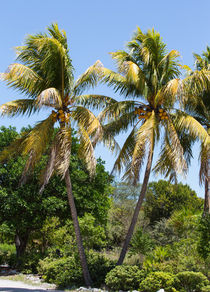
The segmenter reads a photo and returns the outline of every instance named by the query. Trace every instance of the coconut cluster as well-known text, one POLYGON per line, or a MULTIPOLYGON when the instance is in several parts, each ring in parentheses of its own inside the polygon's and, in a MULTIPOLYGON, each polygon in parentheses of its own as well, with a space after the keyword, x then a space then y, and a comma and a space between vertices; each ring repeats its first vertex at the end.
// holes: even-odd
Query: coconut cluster
MULTIPOLYGON (((139 119, 147 119, 151 116, 153 109, 149 108, 148 108, 138 107, 140 108, 135 108, 135 114, 137 114, 139 119)), ((155 113, 158 115, 161 120, 168 119, 168 116, 166 112, 162 109, 154 109, 155 113)))
POLYGON ((59 109, 56 113, 54 110, 52 111, 53 119, 54 122, 58 121, 64 123, 68 123, 70 118, 70 113, 67 112, 61 109, 59 109))

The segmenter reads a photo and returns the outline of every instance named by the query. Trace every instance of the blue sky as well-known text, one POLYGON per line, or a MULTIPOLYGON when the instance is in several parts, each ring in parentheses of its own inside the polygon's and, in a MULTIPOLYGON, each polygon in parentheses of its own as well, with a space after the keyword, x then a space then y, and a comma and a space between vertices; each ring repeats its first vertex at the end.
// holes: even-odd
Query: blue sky
MULTIPOLYGON (((63 28, 67 34, 71 57, 74 65, 76 78, 99 58, 105 66, 113 69, 113 64, 108 52, 114 51, 120 49, 124 49, 126 42, 130 40, 137 26, 145 31, 154 27, 159 32, 167 46, 168 50, 175 49, 180 52, 182 63, 193 67, 193 52, 200 53, 204 50, 209 43, 209 34, 210 20, 209 16, 210 6, 210 1, 206 0, 194 1, 196 0, 158 1, 152 0, 148 1, 134 0, 127 1, 123 0, 112 0, 102 1, 91 0, 87 1, 83 0, 72 1, 62 0, 58 1, 52 0, 42 0, 31 1, 21 0, 17 1, 14 0, 10 1, 0 1, 0 27, 1 43, 0 50, 1 54, 0 67, 0 72, 4 72, 6 69, 15 59, 14 47, 22 44, 26 35, 45 31, 46 27, 53 22, 57 22, 60 28, 63 28)), ((199 187, 198 174, 199 169, 198 160, 198 154, 199 148, 197 144, 194 148, 194 156, 187 180, 183 180, 184 183, 188 183, 192 189, 196 190, 199 196, 203 196, 204 190, 199 187)), ((16 126, 18 130, 23 126, 30 124, 32 125, 45 117, 46 113, 42 113, 33 117, 29 118, 4 119, 0 118, 0 125, 11 125, 16 126)), ((0 87, 0 104, 13 99, 21 98, 18 92, 8 89, 1 82, 0 87)), ((106 162, 107 169, 110 170, 113 164, 114 158, 107 150, 99 147, 96 152, 97 156, 101 155, 106 162)), ((117 97, 112 90, 108 89, 103 85, 93 91, 117 97)), ((123 142, 124 136, 119 137, 119 142, 123 142)))

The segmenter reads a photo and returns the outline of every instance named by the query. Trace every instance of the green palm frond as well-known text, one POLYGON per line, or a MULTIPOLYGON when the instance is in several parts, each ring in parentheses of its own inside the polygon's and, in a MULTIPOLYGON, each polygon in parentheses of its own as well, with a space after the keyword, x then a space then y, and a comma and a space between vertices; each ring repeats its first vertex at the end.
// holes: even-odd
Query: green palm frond
POLYGON ((194 138, 196 138, 198 137, 202 143, 206 146, 210 145, 210 138, 207 131, 205 129, 196 119, 191 116, 184 114, 179 117, 178 126, 181 129, 186 129, 188 130, 190 135, 194 138))
POLYGON ((121 115, 128 114, 132 112, 133 115, 134 113, 134 109, 137 104, 135 101, 131 100, 125 100, 127 101, 115 102, 114 102, 106 107, 98 116, 99 121, 103 121, 107 119, 110 120, 114 120, 118 119, 121 115))
POLYGON ((117 102, 116 100, 110 97, 102 95, 95 95, 89 94, 91 95, 81 95, 73 97, 73 101, 74 100, 76 104, 84 106, 86 106, 89 108, 96 109, 96 110, 109 106, 109 105, 114 103, 117 102))
POLYGON ((39 74, 35 71, 27 66, 22 64, 14 63, 9 66, 6 73, 2 73, 1 75, 1 79, 6 82, 6 83, 9 87, 14 88, 19 90, 23 93, 28 95, 31 97, 36 97, 42 90, 45 83, 45 82, 39 74))
POLYGON ((33 99, 19 99, 21 100, 16 100, 9 102, 6 103, 0 106, 0 114, 3 116, 7 116, 11 117, 19 115, 27 115, 29 116, 34 113, 40 110, 36 103, 33 99))
POLYGON ((76 81, 73 90, 74 95, 79 95, 84 92, 84 90, 88 89, 92 87, 96 86, 99 79, 100 78, 101 68, 104 65, 98 60, 97 60, 94 65, 90 66, 76 81))
POLYGON ((115 162, 111 173, 117 172, 120 174, 124 167, 125 167, 130 164, 133 151, 134 151, 135 145, 135 137, 136 133, 134 127, 124 143, 122 148, 115 162))
POLYGON ((102 130, 101 125, 98 119, 90 110, 86 108, 81 106, 77 106, 75 110, 72 113, 72 118, 76 121, 78 125, 84 127, 86 130, 89 136, 93 134, 97 130, 102 130))

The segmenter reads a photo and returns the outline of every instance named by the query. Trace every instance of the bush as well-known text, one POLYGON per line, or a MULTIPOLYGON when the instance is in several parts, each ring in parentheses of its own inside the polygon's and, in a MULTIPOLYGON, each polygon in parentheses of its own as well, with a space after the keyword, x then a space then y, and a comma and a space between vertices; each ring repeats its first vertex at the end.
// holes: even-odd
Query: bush
MULTIPOLYGON (((67 287, 80 286, 85 284, 84 281, 81 267, 80 262, 78 255, 75 255, 71 257, 67 257, 56 259, 46 258, 40 261, 38 270, 39 272, 47 282, 54 283, 59 287, 67 287)), ((97 253, 93 252, 89 252, 87 256, 87 260, 90 273, 94 286, 98 287, 102 284, 104 284, 106 274, 113 268, 114 264, 110 261, 97 253)))
POLYGON ((202 292, 210 292, 210 285, 208 285, 202 288, 201 289, 202 292))
POLYGON ((141 281, 145 276, 144 271, 139 269, 137 266, 129 266, 124 265, 122 266, 117 266, 107 274, 105 281, 106 285, 112 290, 129 290, 136 289, 138 288, 141 281))
POLYGON ((16 249, 14 245, 10 244, 0 244, 0 264, 7 264, 12 267, 14 267, 16 264, 16 249))
POLYGON ((155 292, 162 288, 163 290, 164 288, 165 292, 175 292, 176 290, 174 287, 175 281, 175 277, 173 274, 162 272, 155 272, 151 273, 141 282, 139 287, 139 291, 146 292, 155 292))
POLYGON ((201 292, 203 287, 207 286, 209 283, 209 282, 206 276, 199 272, 185 271, 186 272, 181 272, 176 275, 177 279, 176 283, 176 287, 178 290, 179 288, 181 292, 183 291, 183 292, 187 291, 188 292, 201 292))

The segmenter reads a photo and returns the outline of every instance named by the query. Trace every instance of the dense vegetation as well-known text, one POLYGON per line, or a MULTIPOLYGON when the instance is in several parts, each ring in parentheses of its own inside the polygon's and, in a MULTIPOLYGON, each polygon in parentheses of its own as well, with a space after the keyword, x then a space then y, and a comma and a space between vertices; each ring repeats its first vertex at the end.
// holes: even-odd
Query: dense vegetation
POLYGON ((178 51, 173 50, 169 53, 159 34, 154 29, 144 33, 138 28, 134 36, 127 46, 127 51, 118 51, 111 54, 117 65, 117 72, 107 69, 98 61, 92 66, 75 82, 72 63, 69 53, 66 35, 55 23, 49 27, 47 33, 27 37, 23 46, 17 48, 17 63, 13 64, 1 77, 8 85, 24 93, 26 98, 1 105, 1 115, 29 115, 43 108, 53 109, 47 119, 39 123, 33 128, 29 126, 18 133, 14 127, 0 127, 0 207, 0 264, 7 264, 25 273, 39 273, 45 280, 62 288, 82 286, 106 287, 111 290, 129 290, 133 289, 143 292, 155 292, 163 287, 166 292, 200 292, 210 291, 209 275, 210 254, 209 147, 209 48, 200 56, 195 53, 196 71, 184 66, 188 73, 184 79, 180 79, 181 74, 178 51), (189 186, 177 182, 177 174, 187 172, 193 154, 192 147, 196 140, 201 144, 200 163, 200 180, 205 186, 205 200, 201 199, 189 186), (124 171, 123 182, 114 181, 114 177, 105 171, 103 156, 96 162, 93 155, 95 144, 102 142, 118 154, 113 171, 124 171), (95 86, 99 81, 106 84, 127 99, 119 101, 103 95, 84 95, 84 89, 95 86), (121 149, 116 141, 115 134, 131 131, 121 149), (149 182, 150 173, 153 170, 169 179, 149 182), (153 156, 160 141, 161 145, 157 163, 152 170, 153 156), (146 167, 142 185, 139 184, 139 175, 145 161, 146 167), (98 116, 93 115, 94 110, 102 110, 98 116))

